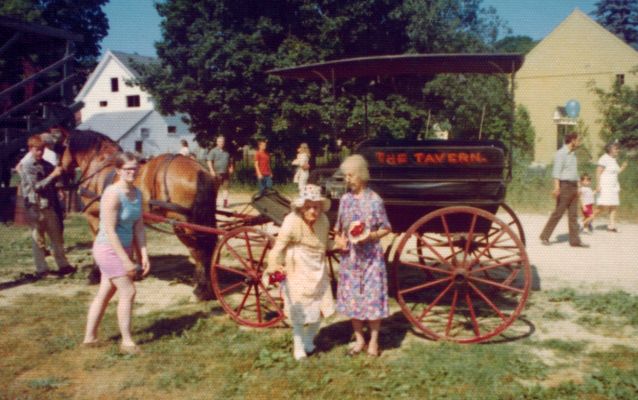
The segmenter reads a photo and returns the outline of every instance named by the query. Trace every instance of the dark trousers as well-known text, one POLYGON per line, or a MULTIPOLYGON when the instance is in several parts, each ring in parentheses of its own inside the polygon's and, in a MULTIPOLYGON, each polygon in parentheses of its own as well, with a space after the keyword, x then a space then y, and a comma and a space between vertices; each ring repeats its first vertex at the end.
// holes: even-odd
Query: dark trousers
POLYGON ((578 211, 578 191, 577 182, 561 181, 560 184, 560 190, 555 209, 550 216, 540 236, 541 240, 548 240, 566 210, 568 213, 569 235, 569 243, 575 245, 580 243, 578 221, 577 223, 578 211))

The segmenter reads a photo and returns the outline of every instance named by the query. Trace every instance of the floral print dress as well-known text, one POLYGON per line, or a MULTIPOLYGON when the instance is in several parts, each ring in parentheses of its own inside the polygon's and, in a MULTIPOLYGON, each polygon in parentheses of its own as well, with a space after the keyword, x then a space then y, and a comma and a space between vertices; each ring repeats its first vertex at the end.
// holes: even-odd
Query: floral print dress
MULTIPOLYGON (((378 240, 361 244, 348 243, 347 252, 342 254, 340 265, 339 280, 337 295, 337 311, 346 317, 363 320, 374 320, 388 317, 388 293, 387 274, 383 249, 378 240)), ((367 188, 363 192, 361 197, 357 198, 351 193, 344 194, 340 200, 336 230, 345 233, 353 221, 363 221, 372 232, 382 228, 392 230, 381 198, 373 191, 367 188)))

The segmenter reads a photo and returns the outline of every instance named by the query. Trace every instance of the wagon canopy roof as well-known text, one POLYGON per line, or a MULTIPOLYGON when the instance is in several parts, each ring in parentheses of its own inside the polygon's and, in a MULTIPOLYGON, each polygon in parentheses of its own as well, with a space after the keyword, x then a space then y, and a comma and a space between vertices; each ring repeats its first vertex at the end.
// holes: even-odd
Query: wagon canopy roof
POLYGON ((509 54, 409 54, 374 56, 343 59, 270 70, 266 73, 292 79, 322 79, 326 80, 343 78, 409 75, 430 75, 440 73, 470 73, 491 74, 516 72, 522 65, 524 60, 524 55, 508 53, 509 54))

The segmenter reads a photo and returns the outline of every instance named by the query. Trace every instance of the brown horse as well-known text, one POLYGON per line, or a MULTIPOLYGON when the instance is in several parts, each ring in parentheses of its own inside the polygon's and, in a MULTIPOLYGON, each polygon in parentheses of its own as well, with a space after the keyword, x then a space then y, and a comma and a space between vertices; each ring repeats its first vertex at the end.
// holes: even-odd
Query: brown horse
MULTIPOLYGON (((217 187, 212 176, 195 160, 180 155, 164 154, 152 159, 141 166, 136 183, 143 195, 145 210, 179 221, 184 221, 211 227, 216 226, 215 211, 217 187)), ((77 165, 82 173, 75 183, 84 205, 83 213, 86 217, 93 235, 97 234, 99 222, 99 199, 104 189, 116 179, 114 163, 114 155, 122 150, 120 146, 105 135, 94 131, 81 131, 77 130, 69 133, 66 140, 66 147, 62 157, 61 164, 66 173, 71 173, 77 165)), ((208 271, 213 250, 216 244, 217 236, 195 232, 189 229, 175 227, 174 232, 180 240, 189 250, 196 264, 195 273, 196 288, 195 293, 199 299, 206 300, 213 298, 210 288, 208 271)))

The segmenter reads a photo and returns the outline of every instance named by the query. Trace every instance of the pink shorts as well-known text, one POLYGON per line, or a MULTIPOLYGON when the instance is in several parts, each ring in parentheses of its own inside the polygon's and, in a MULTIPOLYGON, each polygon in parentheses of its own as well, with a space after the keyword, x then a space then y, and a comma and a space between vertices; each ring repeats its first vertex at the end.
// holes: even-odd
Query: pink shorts
POLYGON ((584 205, 582 209, 583 215, 585 218, 590 217, 593 213, 593 205, 591 204, 586 204, 588 205, 584 205))
MULTIPOLYGON (((110 244, 94 243, 92 251, 94 259, 102 274, 109 279, 125 276, 128 272, 124 267, 121 259, 115 252, 110 244)), ((125 250, 130 256, 131 252, 131 247, 126 247, 125 250)))

